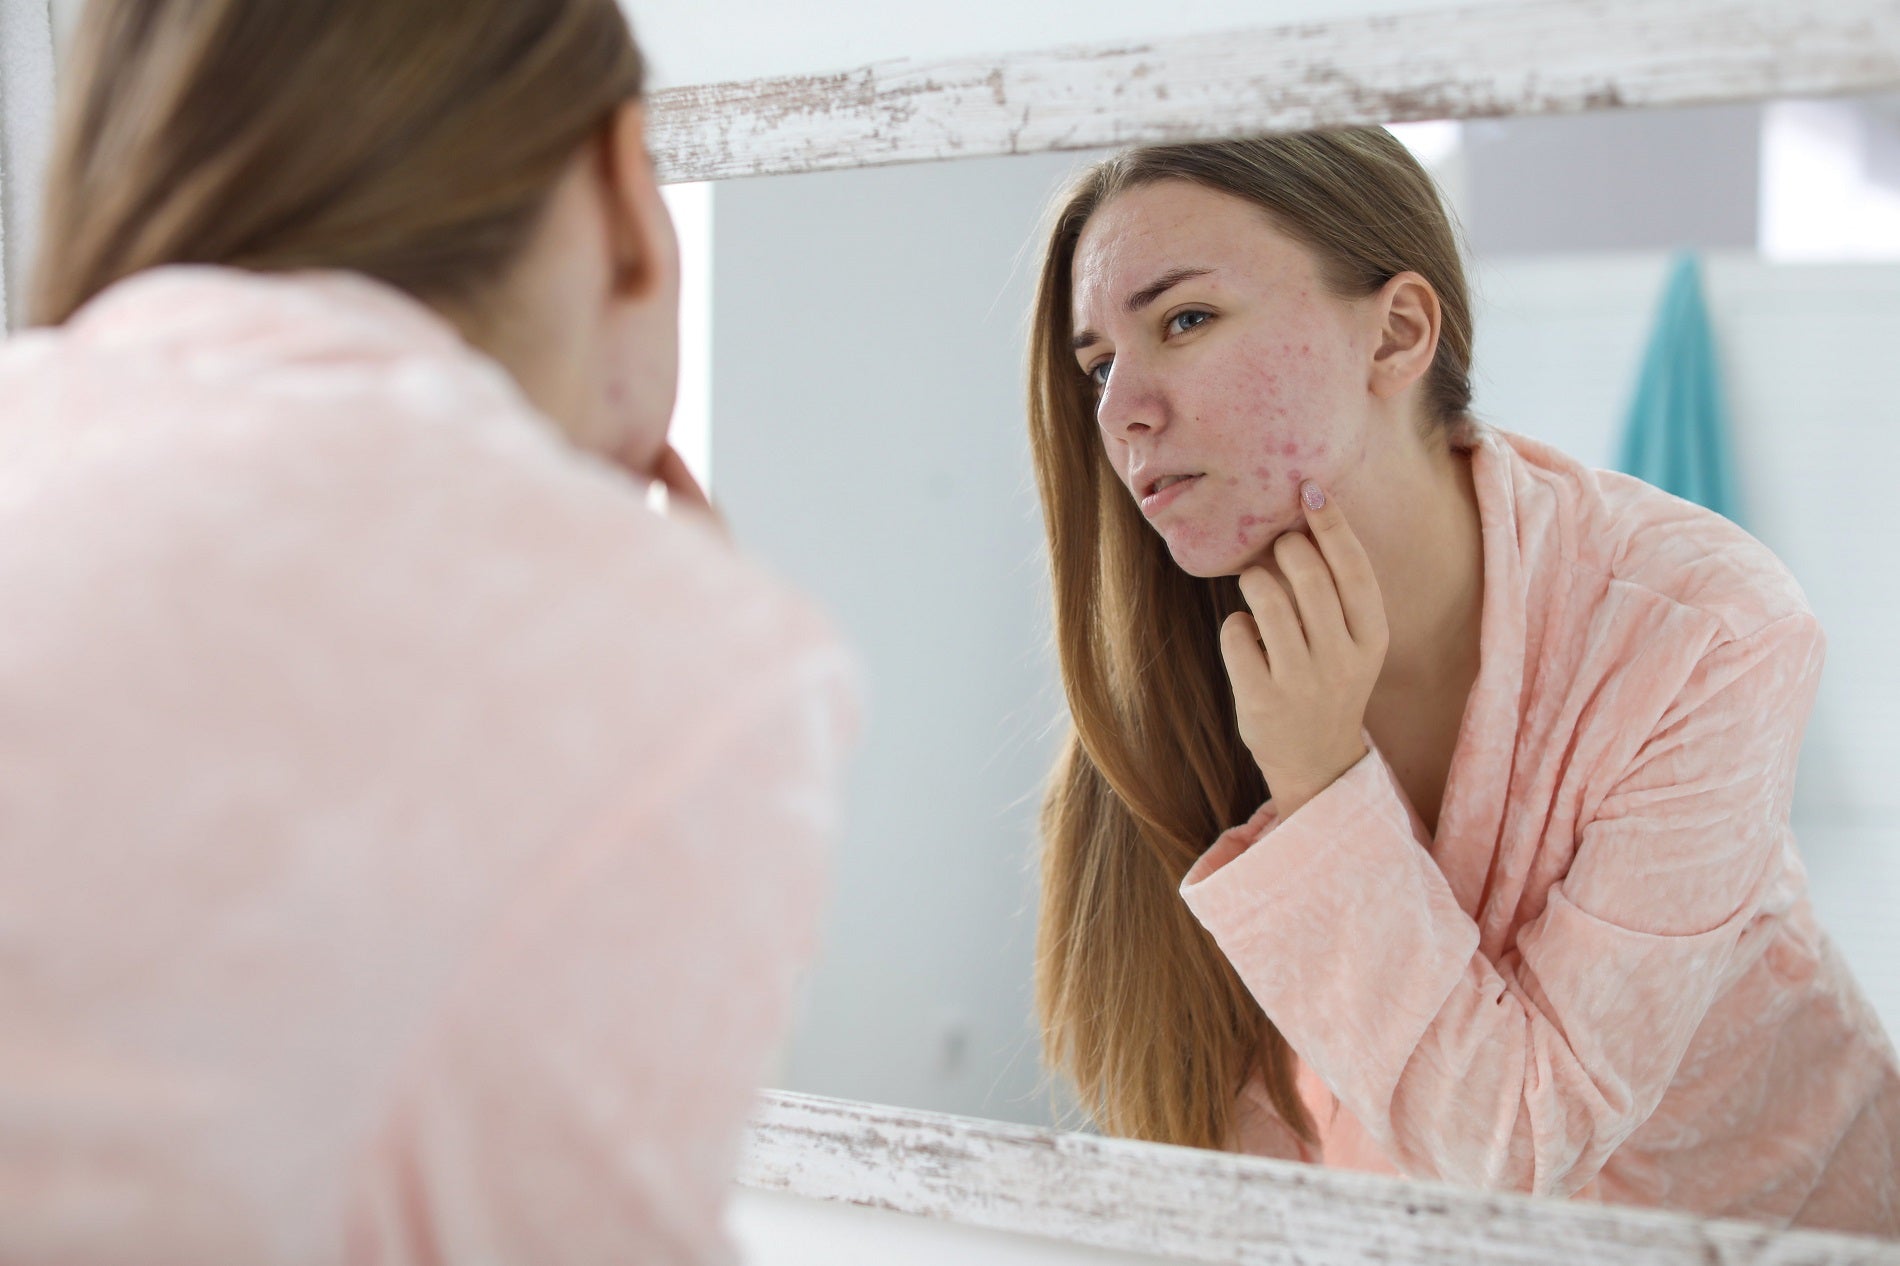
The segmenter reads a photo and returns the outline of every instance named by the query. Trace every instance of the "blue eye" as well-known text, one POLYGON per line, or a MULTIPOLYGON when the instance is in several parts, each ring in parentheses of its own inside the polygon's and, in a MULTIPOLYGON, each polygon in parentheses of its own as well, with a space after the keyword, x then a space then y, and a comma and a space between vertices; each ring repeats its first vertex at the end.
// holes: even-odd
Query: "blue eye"
POLYGON ((1211 314, 1196 310, 1187 310, 1170 317, 1167 323, 1167 328, 1170 332, 1179 333, 1184 333, 1205 323, 1206 320, 1211 319, 1211 314), (1190 323, 1184 326, 1179 325, 1190 318, 1197 318, 1190 323))
POLYGON ((1098 390, 1107 386, 1107 376, 1112 365, 1112 358, 1100 361, 1086 372, 1089 379, 1098 390))

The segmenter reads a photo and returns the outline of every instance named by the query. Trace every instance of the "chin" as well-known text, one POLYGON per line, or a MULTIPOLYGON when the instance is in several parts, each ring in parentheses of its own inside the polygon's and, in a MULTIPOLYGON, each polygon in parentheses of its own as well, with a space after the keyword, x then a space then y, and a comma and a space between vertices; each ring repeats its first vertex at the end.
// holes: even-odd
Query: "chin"
POLYGON ((1205 552, 1196 550, 1178 551, 1171 544, 1170 554, 1177 567, 1185 573, 1196 578, 1211 579, 1226 576, 1236 576, 1253 561, 1253 555, 1238 553, 1228 557, 1217 557, 1205 552))
POLYGON ((1209 540, 1198 532, 1184 539, 1171 539, 1166 542, 1173 562, 1186 574, 1203 579, 1236 576, 1249 567, 1264 565, 1271 557, 1273 543, 1281 533, 1270 524, 1263 524, 1268 530, 1262 532, 1259 525, 1246 534, 1247 539, 1238 542, 1231 536, 1223 535, 1219 540, 1209 540))

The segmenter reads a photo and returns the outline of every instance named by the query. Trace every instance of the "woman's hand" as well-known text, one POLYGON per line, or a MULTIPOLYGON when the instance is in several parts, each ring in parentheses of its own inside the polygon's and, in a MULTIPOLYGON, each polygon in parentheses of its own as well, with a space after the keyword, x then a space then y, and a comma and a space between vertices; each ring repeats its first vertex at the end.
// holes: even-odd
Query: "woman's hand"
POLYGON ((1234 692, 1240 735, 1262 771, 1283 818, 1331 784, 1367 754, 1361 735, 1367 703, 1384 661, 1388 632, 1382 598, 1368 556, 1337 506, 1310 480, 1301 487, 1310 536, 1289 530, 1273 542, 1274 557, 1287 581, 1284 585, 1262 566, 1249 567, 1238 578, 1250 611, 1231 614, 1221 628, 1221 650, 1234 692))
POLYGON ((669 443, 663 449, 649 478, 666 489, 668 516, 700 522, 723 539, 730 540, 730 532, 722 516, 718 513, 678 452, 669 443))

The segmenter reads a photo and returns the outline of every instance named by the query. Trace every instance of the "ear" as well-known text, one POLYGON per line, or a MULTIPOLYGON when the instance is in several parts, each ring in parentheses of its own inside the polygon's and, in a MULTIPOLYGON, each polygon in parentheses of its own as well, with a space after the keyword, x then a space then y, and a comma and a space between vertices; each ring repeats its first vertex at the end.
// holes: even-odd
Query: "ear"
POLYGON ((1379 320, 1379 343, 1372 360, 1369 387, 1376 396, 1394 398, 1424 376, 1432 364, 1440 335, 1442 314, 1437 294, 1422 275, 1407 271, 1392 277, 1374 299, 1374 314, 1379 320))
POLYGON ((605 124, 600 149, 604 187, 609 215, 609 238, 615 266, 613 292, 617 299, 638 302, 667 291, 678 270, 678 247, 672 223, 660 193, 652 162, 646 146, 644 104, 636 100, 620 105, 605 124))

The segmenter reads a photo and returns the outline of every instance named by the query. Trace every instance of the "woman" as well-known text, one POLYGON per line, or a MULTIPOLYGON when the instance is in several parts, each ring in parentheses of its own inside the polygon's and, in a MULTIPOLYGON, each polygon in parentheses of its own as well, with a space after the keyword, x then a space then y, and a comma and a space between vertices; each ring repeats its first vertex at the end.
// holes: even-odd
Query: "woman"
POLYGON ((90 0, 76 52, 50 189, 34 329, 0 352, 0 1218, 0 1260, 89 1262, 708 1261, 727 1255, 720 1219, 742 1119, 814 933, 816 886, 850 720, 847 665, 819 617, 698 524, 651 513, 648 484, 670 486, 675 508, 702 500, 664 437, 675 391, 677 251, 642 136, 642 62, 614 0, 325 0, 90 0))
POLYGON ((1031 351, 1031 428, 1052 559, 1058 646, 1075 728, 1047 797, 1038 991, 1048 1053, 1105 1128, 1123 1134, 1541 1194, 1571 1195, 1863 1232, 1900 1234, 1900 1079, 1892 1046, 1812 915, 1787 822, 1796 755, 1821 668, 1822 634, 1792 578, 1763 547, 1718 516, 1470 418, 1471 319, 1455 239, 1429 178, 1387 132, 1359 130, 1131 151, 1091 169, 1057 206, 1041 276, 1031 351))

